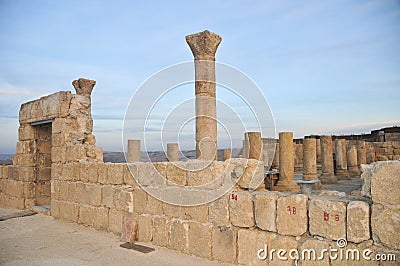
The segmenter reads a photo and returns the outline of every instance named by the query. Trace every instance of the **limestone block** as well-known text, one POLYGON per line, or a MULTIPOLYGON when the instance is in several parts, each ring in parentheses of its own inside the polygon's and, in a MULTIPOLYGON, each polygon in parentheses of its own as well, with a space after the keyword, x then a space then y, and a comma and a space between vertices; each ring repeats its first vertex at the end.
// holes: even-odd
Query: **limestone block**
POLYGON ((348 242, 346 247, 343 249, 343 259, 340 258, 340 250, 335 243, 332 247, 339 250, 335 255, 331 257, 331 265, 334 266, 377 266, 382 264, 377 261, 375 261, 376 249, 372 244, 372 241, 365 241, 359 244, 348 242), (373 253, 365 253, 364 256, 369 256, 370 260, 368 260, 363 258, 363 253, 367 248, 373 253), (359 259, 356 251, 357 249, 359 252, 359 259))
POLYGON ((134 187, 138 187, 137 180, 138 172, 137 165, 133 163, 131 164, 125 164, 124 169, 124 184, 133 186, 134 187))
POLYGON ((362 175, 361 173, 362 185, 361 194, 362 196, 371 198, 371 179, 375 166, 373 165, 361 165, 361 167, 362 175))
POLYGON ((238 183, 239 187, 247 189, 251 188, 252 189, 257 189, 260 185, 262 186, 263 185, 264 177, 264 163, 261 161, 255 160, 250 158, 247 162, 244 173, 243 174, 239 179, 238 183))
POLYGON ((206 224, 195 222, 189 222, 188 233, 188 250, 189 254, 205 258, 211 259, 211 253, 212 233, 212 228, 211 224, 206 224))
POLYGON ((97 183, 98 179, 98 168, 100 164, 98 163, 88 163, 88 173, 87 171, 88 178, 88 182, 95 183, 97 183))
POLYGON ((119 164, 115 163, 117 164, 111 164, 109 168, 108 175, 108 183, 115 185, 119 185, 123 183, 123 174, 124 166, 123 164, 119 164))
POLYGON ((85 147, 84 145, 76 144, 75 145, 69 146, 66 147, 66 161, 69 162, 78 162, 86 159, 86 152, 85 147))
POLYGON ((163 214, 163 208, 162 201, 159 200, 150 195, 148 195, 147 198, 147 202, 146 213, 150 214, 159 215, 163 214))
POLYGON ((308 196, 301 194, 284 197, 277 198, 277 219, 276 221, 278 233, 284 235, 300 236, 304 234, 307 230, 308 223, 307 208, 307 204, 308 196))
POLYGON ((133 206, 134 212, 139 213, 137 214, 142 214, 146 213, 147 203, 147 193, 142 189, 138 187, 134 189, 133 202, 133 206))
POLYGON ((110 209, 109 211, 108 222, 108 230, 114 233, 115 234, 119 234, 122 232, 122 228, 124 216, 124 213, 125 212, 114 209, 110 209))
POLYGON ((229 215, 229 199, 230 195, 229 193, 227 194, 222 196, 209 204, 209 218, 211 223, 215 225, 222 226, 229 226, 231 225, 229 215))
POLYGON ((96 184, 78 182, 76 183, 77 195, 77 200, 81 203, 90 205, 95 206, 97 207, 101 205, 102 201, 102 189, 100 185, 96 184))
POLYGON ((108 180, 108 174, 111 163, 102 163, 104 164, 99 164, 98 169, 98 182, 101 184, 106 184, 108 183, 107 178, 108 180))
POLYGON ((133 219, 130 217, 126 217, 123 222, 123 225, 121 235, 121 241, 124 242, 134 243, 136 239, 138 223, 133 219))
POLYGON ((16 147, 16 153, 19 154, 33 153, 32 154, 36 151, 34 151, 35 146, 34 145, 34 141, 32 140, 27 140, 25 141, 21 141, 17 142, 16 147))
POLYGON ((138 174, 137 178, 139 183, 144 186, 157 185, 164 185, 166 182, 166 163, 143 163, 139 164, 137 163, 136 165, 138 170, 138 174))
POLYGON ((35 132, 34 127, 28 124, 21 124, 18 131, 18 136, 19 141, 30 140, 34 140, 35 136, 35 132))
POLYGON ((252 195, 248 192, 232 192, 230 196, 229 203, 229 210, 231 223, 236 226, 241 227, 252 227, 255 225, 254 216, 253 199, 252 195))
POLYGON ((124 211, 127 212, 129 211, 129 206, 131 202, 133 199, 133 188, 129 186, 115 186, 114 189, 113 206, 118 210, 124 211))
POLYGON ((11 196, 19 198, 24 198, 24 183, 20 181, 12 180, 5 180, 5 186, 4 193, 11 196))
POLYGON ((290 256, 289 252, 293 249, 298 249, 298 243, 295 239, 295 238, 288 236, 276 236, 278 237, 273 237, 270 241, 270 250, 274 249, 278 252, 273 253, 271 258, 269 258, 269 265, 273 266, 277 265, 281 266, 282 265, 293 265, 293 261, 290 257, 290 256), (281 255, 282 258, 286 258, 286 260, 278 258, 280 248, 286 251, 286 253, 282 254, 281 255))
POLYGON ((167 246, 168 248, 180 251, 184 253, 188 253, 188 230, 189 226, 187 222, 184 222, 180 220, 172 220, 171 223, 170 236, 169 241, 167 246))
POLYGON ((187 172, 184 167, 177 167, 179 166, 181 162, 177 162, 173 163, 168 163, 166 169, 166 175, 168 182, 167 181, 168 184, 177 185, 181 185, 183 186, 187 184, 187 172))
POLYGON ((57 218, 71 222, 77 223, 78 222, 79 212, 79 204, 71 202, 64 201, 52 200, 51 203, 51 212, 53 217, 57 218), (54 213, 55 215, 52 214, 54 213))
POLYGON ((138 231, 137 238, 139 242, 151 242, 152 238, 153 225, 152 224, 152 217, 149 215, 139 215, 138 220, 138 231))
POLYGON ((153 221, 153 230, 152 234, 153 238, 152 243, 158 246, 166 247, 168 244, 170 226, 170 222, 168 218, 164 216, 154 216, 153 221))
POLYGON ((60 199, 64 201, 68 201, 75 202, 77 201, 77 194, 76 183, 74 182, 68 182, 62 181, 60 184, 60 199))
POLYGON ((65 163, 66 161, 66 147, 52 147, 51 155, 51 159, 53 163, 65 163))
POLYGON ((24 198, 29 199, 34 199, 35 197, 35 184, 32 182, 25 182, 23 183, 24 185, 24 190, 23 195, 24 193, 24 198))
POLYGON ((82 163, 79 165, 80 171, 79 176, 79 180, 85 183, 89 182, 88 172, 89 170, 89 164, 87 163, 82 163))
POLYGON ((372 206, 371 225, 373 240, 379 244, 383 245, 387 247, 396 249, 400 249, 400 206, 388 205, 384 206, 380 204, 375 204, 375 202, 372 206))
POLYGON ((94 222, 95 218, 94 218, 96 210, 96 208, 92 206, 84 204, 81 204, 79 210, 79 218, 78 223, 81 223, 88 226, 94 226, 94 222))
POLYGON ((383 204, 400 205, 400 162, 396 161, 391 161, 393 162, 376 163, 376 169, 373 173, 371 179, 371 194, 373 202, 383 204))
POLYGON ((200 222, 207 222, 208 220, 208 205, 206 204, 202 205, 192 206, 183 206, 180 208, 181 212, 181 218, 185 220, 194 220, 200 222))
POLYGON ((174 218, 179 218, 180 216, 180 206, 169 204, 165 202, 162 203, 163 210, 163 214, 167 216, 167 217, 174 218))
POLYGON ((255 214, 255 218, 256 224, 260 229, 275 232, 277 232, 276 221, 277 213, 276 208, 277 210, 277 205, 278 193, 272 192, 260 192, 255 194, 254 199, 255 214))
POLYGON ((0 201, 1 205, 13 208, 20 209, 25 209, 26 205, 25 204, 25 199, 12 196, 3 193, 1 194, 0 195, 0 201))
POLYGON ((79 181, 80 179, 79 174, 80 176, 80 172, 79 163, 69 163, 63 165, 63 170, 62 177, 64 181, 79 181))
POLYGON ((242 265, 268 265, 268 260, 260 260, 257 255, 258 251, 263 248, 266 244, 269 249, 272 236, 272 233, 257 230, 247 229, 238 229, 237 241, 238 263, 242 265))
POLYGON ((234 263, 236 259, 237 255, 237 229, 233 227, 215 226, 212 230, 212 259, 228 263, 234 263))
POLYGON ((336 240, 340 238, 346 238, 346 204, 343 202, 330 200, 320 199, 312 199, 310 203, 309 210, 310 227, 309 230, 311 235, 316 235, 324 237, 328 239, 336 240))
POLYGON ((355 243, 359 243, 366 240, 370 239, 370 211, 369 204, 365 202, 359 201, 353 201, 348 204, 347 209, 347 240, 355 243))
POLYGON ((33 167, 34 167, 36 163, 35 158, 35 154, 18 154, 15 156, 16 160, 14 163, 14 165, 18 166, 33 167))
POLYGON ((320 266, 318 265, 324 266, 328 266, 330 265, 329 260, 329 251, 324 253, 324 255, 323 259, 320 259, 321 255, 324 250, 329 250, 329 242, 322 241, 314 239, 307 239, 306 241, 302 243, 299 249, 299 253, 302 263, 302 265, 307 266, 320 266))

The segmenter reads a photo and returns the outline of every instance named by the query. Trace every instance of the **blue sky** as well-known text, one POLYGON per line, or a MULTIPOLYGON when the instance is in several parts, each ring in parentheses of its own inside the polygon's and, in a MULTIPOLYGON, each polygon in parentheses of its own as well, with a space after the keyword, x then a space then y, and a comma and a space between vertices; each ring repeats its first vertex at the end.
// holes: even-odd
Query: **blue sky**
POLYGON ((260 88, 269 102, 275 121, 277 131, 293 131, 296 138, 311 134, 361 133, 385 126, 400 125, 400 2, 392 0, 360 1, 132 1, 2 1, 0 5, 0 122, 1 131, 0 153, 13 153, 17 139, 18 111, 21 103, 61 90, 73 90, 71 80, 81 77, 95 79, 97 83, 92 95, 93 104, 94 130, 98 144, 105 150, 117 151, 122 149, 122 120, 132 94, 149 77, 160 70, 174 64, 194 60, 184 36, 207 29, 221 35, 223 39, 216 56, 218 61, 232 66, 247 74, 260 88))

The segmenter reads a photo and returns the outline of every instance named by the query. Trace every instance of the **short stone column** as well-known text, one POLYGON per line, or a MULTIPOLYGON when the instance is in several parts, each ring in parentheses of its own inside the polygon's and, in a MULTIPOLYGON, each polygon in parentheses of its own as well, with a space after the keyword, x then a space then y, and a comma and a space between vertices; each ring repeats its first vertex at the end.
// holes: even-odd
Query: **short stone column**
POLYGON ((273 188, 273 190, 278 191, 295 191, 297 192, 301 190, 298 184, 294 182, 294 153, 293 136, 293 132, 280 132, 279 135, 279 179, 277 183, 273 188))
POLYGON ((346 148, 346 144, 345 139, 335 139, 335 152, 336 172, 336 176, 340 179, 347 179, 349 178, 347 166, 346 148))
POLYGON ((357 151, 356 146, 353 145, 349 147, 349 148, 347 151, 347 160, 348 170, 349 176, 353 177, 361 175, 360 174, 360 172, 357 160, 357 151))
POLYGON ((359 140, 358 142, 357 140, 357 161, 360 172, 361 170, 361 164, 366 164, 367 162, 367 152, 366 145, 365 141, 363 141, 359 140))
POLYGON ((230 149, 224 149, 223 152, 223 161, 230 159, 232 155, 232 150, 230 149))
POLYGON ((128 163, 139 162, 140 162, 140 140, 128 140, 128 159, 127 157, 128 163))
POLYGON ((332 149, 332 137, 330 136, 322 136, 320 137, 321 145, 321 153, 322 173, 320 177, 321 183, 326 184, 332 183, 336 183, 337 182, 337 178, 335 177, 334 170, 333 152, 332 149))
POLYGON ((178 143, 167 143, 167 157, 168 161, 172 162, 175 161, 179 161, 179 148, 178 143))
POLYGON ((195 80, 196 112, 196 157, 207 160, 217 160, 217 131, 216 108, 216 94, 215 71, 215 55, 218 47, 222 39, 220 36, 207 30, 202 32, 186 36, 186 40, 194 56, 195 68, 195 80))
POLYGON ((261 160, 262 158, 263 142, 262 144, 261 132, 248 132, 246 133, 249 143, 249 154, 248 158, 251 159, 261 160))
MULTIPOLYGON (((319 180, 317 174, 317 162, 316 143, 316 139, 314 138, 308 138, 303 140, 303 175, 302 179, 308 181, 315 180, 319 180)), ((318 189, 321 187, 321 183, 319 182, 312 185, 313 190, 314 189, 318 189)))
POLYGON ((378 142, 385 142, 385 132, 383 131, 379 131, 378 134, 378 142))

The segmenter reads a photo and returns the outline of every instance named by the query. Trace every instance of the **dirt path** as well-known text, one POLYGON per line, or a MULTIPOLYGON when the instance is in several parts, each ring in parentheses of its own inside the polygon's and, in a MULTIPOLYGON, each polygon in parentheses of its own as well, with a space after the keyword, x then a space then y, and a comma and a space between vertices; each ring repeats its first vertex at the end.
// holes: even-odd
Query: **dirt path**
MULTIPOLYGON (((192 266, 199 265, 225 265, 182 254, 168 249, 155 246, 145 243, 143 245, 155 248, 154 252, 144 254, 137 251, 121 248, 119 238, 115 235, 79 225, 56 220, 51 217, 40 214, 32 216, 12 219, 0 222, 0 265, 118 265, 188 265, 192 266)), ((0 213, 4 214, 14 210, 0 208, 0 213)))

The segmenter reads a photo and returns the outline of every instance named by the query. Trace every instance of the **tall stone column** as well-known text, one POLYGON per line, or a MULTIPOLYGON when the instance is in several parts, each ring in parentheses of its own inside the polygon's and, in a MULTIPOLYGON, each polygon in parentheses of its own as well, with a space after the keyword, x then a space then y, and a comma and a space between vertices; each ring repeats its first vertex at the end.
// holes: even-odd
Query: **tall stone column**
POLYGON ((195 68, 195 85, 196 107, 196 157, 208 160, 217 160, 217 131, 216 108, 216 94, 215 71, 215 54, 222 39, 219 35, 206 30, 202 32, 186 36, 186 40, 194 56, 195 68))
POLYGON ((249 145, 249 154, 248 158, 251 159, 261 160, 262 158, 263 142, 262 144, 261 132, 248 132, 246 133, 249 145))
MULTIPOLYGON (((303 180, 319 180, 317 174, 317 162, 316 143, 316 139, 314 138, 303 139, 303 180)), ((313 189, 319 189, 321 186, 320 182, 313 184, 313 189)))
POLYGON ((332 183, 336 183, 337 179, 334 174, 334 163, 333 159, 332 142, 332 137, 330 136, 321 136, 320 139, 321 143, 321 147, 322 173, 320 177, 321 183, 326 184, 332 183))
POLYGON ((279 144, 278 141, 275 145, 275 149, 274 158, 272 163, 272 167, 275 168, 279 169, 279 144))
POLYGON ((140 162, 140 140, 128 140, 128 163, 139 162, 140 162))
POLYGON ((167 143, 167 157, 168 161, 172 162, 175 161, 179 161, 179 148, 178 143, 167 143))
POLYGON ((278 191, 295 191, 297 192, 301 190, 298 184, 294 182, 294 153, 293 136, 293 132, 279 132, 279 173, 280 171, 279 179, 277 183, 273 188, 273 190, 278 191))
POLYGON ((232 150, 230 149, 224 149, 223 152, 223 161, 230 159, 232 155, 232 150))
POLYGON ((336 176, 340 179, 347 179, 349 178, 347 166, 346 149, 346 144, 345 139, 335 139, 335 151, 336 171, 336 176))
POLYGON ((262 138, 263 145, 262 158, 265 167, 266 166, 271 167, 273 163, 274 157, 274 152, 276 152, 275 148, 276 142, 276 140, 272 138, 262 138))
POLYGON ((357 160, 357 151, 356 146, 353 145, 349 147, 349 148, 347 151, 347 160, 348 170, 349 176, 353 177, 361 175, 360 174, 360 173, 357 160))
POLYGON ((357 140, 357 160, 360 171, 361 169, 361 164, 366 164, 367 162, 367 158, 366 160, 367 154, 366 156, 367 152, 366 145, 365 141, 363 141, 359 140, 358 142, 357 140))
POLYGON ((316 138, 316 156, 317 164, 322 162, 321 155, 321 141, 319 137, 317 140, 316 138))

